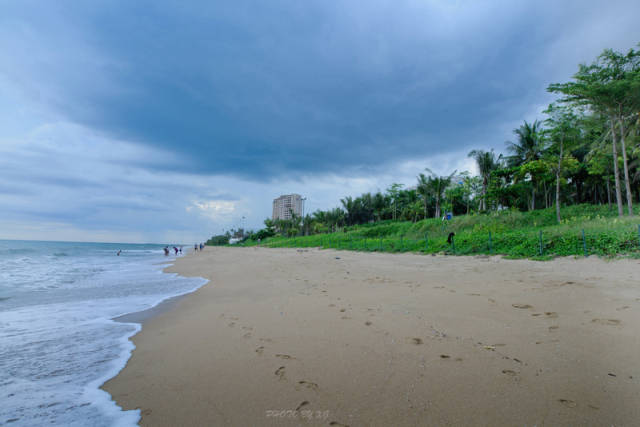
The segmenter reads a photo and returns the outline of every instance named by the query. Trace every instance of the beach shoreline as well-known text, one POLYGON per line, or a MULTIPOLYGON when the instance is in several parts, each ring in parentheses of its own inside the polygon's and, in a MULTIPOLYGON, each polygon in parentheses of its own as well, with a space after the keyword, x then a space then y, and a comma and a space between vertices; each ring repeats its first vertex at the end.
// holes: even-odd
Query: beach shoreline
POLYGON ((412 254, 382 254, 310 249, 208 248, 181 258, 164 270, 187 277, 204 277, 210 282, 145 320, 143 329, 132 339, 136 347, 126 367, 103 387, 123 409, 141 409, 143 425, 330 425, 492 425, 535 424, 628 425, 640 418, 640 364, 634 361, 640 350, 639 333, 632 328, 640 319, 640 287, 635 284, 640 265, 637 260, 561 259, 545 262, 484 257, 427 256, 412 254))

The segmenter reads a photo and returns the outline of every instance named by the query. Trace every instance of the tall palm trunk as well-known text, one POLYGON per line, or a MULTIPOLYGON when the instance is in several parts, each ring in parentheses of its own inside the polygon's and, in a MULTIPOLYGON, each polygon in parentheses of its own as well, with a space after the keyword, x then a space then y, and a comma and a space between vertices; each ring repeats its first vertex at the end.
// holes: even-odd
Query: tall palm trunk
POLYGON ((484 177, 483 178, 483 196, 481 202, 481 209, 482 211, 486 211, 486 200, 487 194, 488 180, 486 176, 484 177))
POLYGON ((630 187, 630 183, 626 150, 625 139, 625 132, 623 120, 624 120, 621 114, 620 114, 618 119, 620 128, 620 137, 621 147, 623 158, 623 164, 625 185, 628 213, 629 216, 633 216, 632 195, 630 187))
POLYGON ((556 171, 556 214, 558 223, 562 222, 561 221, 560 206, 560 184, 561 170, 563 154, 563 141, 561 138, 560 145, 560 151, 557 170, 556 171))
POLYGON ((612 150, 613 154, 614 176, 616 199, 618 211, 618 215, 621 217, 623 216, 623 209, 621 192, 618 165, 617 140, 617 138, 613 116, 610 120, 612 136, 612 150))
POLYGON ((532 179, 531 181, 532 185, 531 204, 531 209, 532 211, 535 210, 535 196, 536 188, 534 180, 532 179))

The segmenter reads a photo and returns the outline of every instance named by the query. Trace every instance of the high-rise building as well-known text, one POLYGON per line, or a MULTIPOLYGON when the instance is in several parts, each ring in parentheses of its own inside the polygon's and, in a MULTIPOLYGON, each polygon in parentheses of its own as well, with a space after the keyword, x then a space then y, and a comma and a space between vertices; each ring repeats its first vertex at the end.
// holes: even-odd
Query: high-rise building
POLYGON ((273 220, 280 219, 292 219, 292 213, 298 216, 302 216, 302 197, 298 194, 291 194, 289 195, 283 195, 273 200, 273 211, 272 218, 273 220))

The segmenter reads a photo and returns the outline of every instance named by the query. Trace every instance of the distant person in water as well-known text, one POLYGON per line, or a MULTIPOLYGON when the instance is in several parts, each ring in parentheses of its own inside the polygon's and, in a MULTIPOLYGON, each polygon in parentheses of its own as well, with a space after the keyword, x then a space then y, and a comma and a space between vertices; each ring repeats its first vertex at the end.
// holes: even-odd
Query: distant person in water
POLYGON ((167 246, 166 248, 165 246, 164 251, 165 256, 168 256, 169 254, 169 250, 167 246))
POLYGON ((118 256, 120 256, 121 252, 121 250, 118 250, 117 255, 118 256))
POLYGON ((182 245, 179 249, 179 252, 181 255, 182 251, 182 245))
POLYGON ((174 246, 173 248, 176 256, 178 253, 178 248, 174 246))

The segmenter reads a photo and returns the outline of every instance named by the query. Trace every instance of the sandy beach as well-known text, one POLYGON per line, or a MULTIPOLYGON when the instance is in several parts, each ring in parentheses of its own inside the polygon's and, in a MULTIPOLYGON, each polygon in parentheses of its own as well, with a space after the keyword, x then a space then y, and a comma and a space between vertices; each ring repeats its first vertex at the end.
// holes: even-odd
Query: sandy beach
POLYGON ((123 372, 103 386, 124 409, 141 408, 142 425, 323 425, 344 426, 475 425, 497 426, 572 425, 639 425, 640 412, 640 260, 562 259, 546 262, 502 259, 498 257, 465 257, 362 253, 313 249, 209 248, 180 259, 168 271, 207 278, 211 282, 145 322, 141 332, 133 338, 136 349, 123 372))

